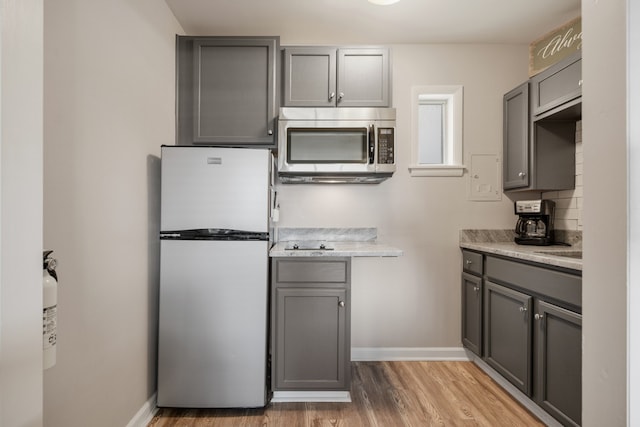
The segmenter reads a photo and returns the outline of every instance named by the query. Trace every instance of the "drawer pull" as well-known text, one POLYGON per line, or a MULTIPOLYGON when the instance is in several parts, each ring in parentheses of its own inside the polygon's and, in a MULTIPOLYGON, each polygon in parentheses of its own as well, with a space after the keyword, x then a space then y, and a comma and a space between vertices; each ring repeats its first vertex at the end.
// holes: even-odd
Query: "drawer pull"
POLYGON ((466 260, 465 261, 466 265, 470 265, 474 262, 468 259, 466 260))

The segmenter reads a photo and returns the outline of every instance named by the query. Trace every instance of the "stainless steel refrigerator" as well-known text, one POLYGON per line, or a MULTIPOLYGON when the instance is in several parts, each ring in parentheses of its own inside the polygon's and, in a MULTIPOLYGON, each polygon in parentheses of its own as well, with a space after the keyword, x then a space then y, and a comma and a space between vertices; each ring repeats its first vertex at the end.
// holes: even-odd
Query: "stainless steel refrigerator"
POLYGON ((229 407, 261 407, 267 403, 267 353, 269 204, 271 157, 269 150, 188 146, 162 146, 161 206, 158 371, 157 406, 164 407, 222 408, 229 407))

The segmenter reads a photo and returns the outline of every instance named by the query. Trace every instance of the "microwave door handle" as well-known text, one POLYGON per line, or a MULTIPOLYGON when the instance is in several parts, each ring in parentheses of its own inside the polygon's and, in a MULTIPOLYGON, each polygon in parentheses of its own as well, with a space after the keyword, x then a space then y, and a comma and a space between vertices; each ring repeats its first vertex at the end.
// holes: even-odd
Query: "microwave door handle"
POLYGON ((375 160, 375 128, 373 124, 369 127, 368 143, 369 155, 369 164, 373 165, 375 160))

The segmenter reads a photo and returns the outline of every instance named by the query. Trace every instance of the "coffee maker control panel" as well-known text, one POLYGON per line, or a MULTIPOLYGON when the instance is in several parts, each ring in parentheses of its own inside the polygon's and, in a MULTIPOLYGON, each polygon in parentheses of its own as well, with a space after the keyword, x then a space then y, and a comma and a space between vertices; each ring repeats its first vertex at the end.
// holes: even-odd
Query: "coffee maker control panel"
POLYGON ((515 214, 541 214, 546 212, 543 212, 543 207, 549 203, 543 203, 543 200, 525 200, 521 201, 515 201, 515 214))

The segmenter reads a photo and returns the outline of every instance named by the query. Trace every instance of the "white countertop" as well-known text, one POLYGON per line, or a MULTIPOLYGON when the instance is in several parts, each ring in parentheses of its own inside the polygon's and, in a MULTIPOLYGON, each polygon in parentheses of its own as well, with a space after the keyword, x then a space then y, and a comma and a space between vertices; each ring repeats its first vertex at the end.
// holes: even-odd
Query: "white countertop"
POLYGON ((271 249, 269 255, 271 257, 398 257, 403 255, 403 251, 399 249, 377 241, 377 229, 372 227, 337 227, 323 228, 288 227, 279 228, 277 234, 278 240, 271 249), (294 250, 290 249, 297 244, 302 249, 294 250), (321 244, 326 246, 326 250, 320 249, 321 244))
POLYGON ((332 248, 331 250, 313 249, 290 250, 286 249, 292 245, 291 241, 277 242, 271 249, 269 253, 269 257, 324 257, 328 256, 339 257, 397 257, 403 255, 403 251, 397 248, 381 243, 374 241, 357 241, 353 242, 345 241, 339 241, 335 242, 329 241, 325 242, 327 248, 332 248))
POLYGON ((567 246, 537 246, 519 245, 513 242, 460 242, 460 247, 487 253, 499 255, 560 267, 576 270, 582 270, 582 259, 550 254, 553 252, 559 253, 566 252, 581 251, 567 246))

